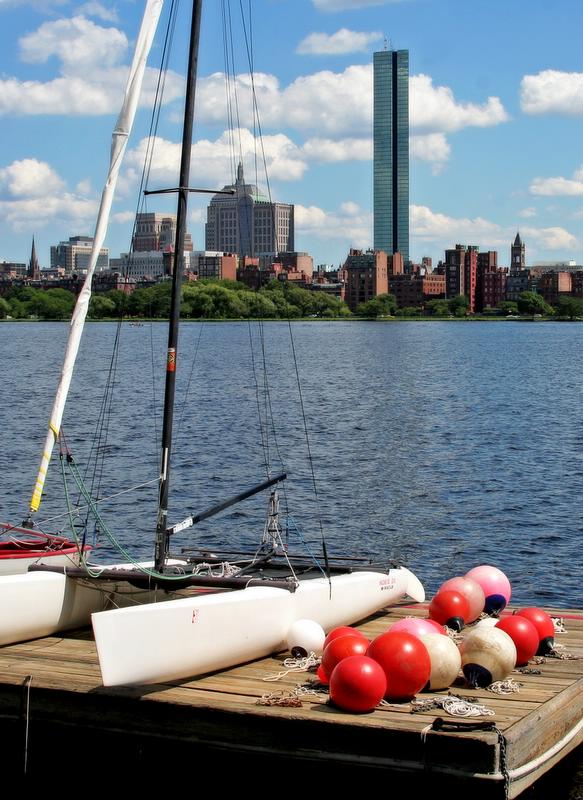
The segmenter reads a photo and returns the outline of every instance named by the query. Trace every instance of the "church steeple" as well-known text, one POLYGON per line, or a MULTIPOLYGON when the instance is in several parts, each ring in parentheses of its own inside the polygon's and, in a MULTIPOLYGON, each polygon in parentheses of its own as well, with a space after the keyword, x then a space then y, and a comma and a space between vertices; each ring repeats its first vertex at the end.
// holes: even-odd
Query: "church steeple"
POLYGON ((29 263, 27 272, 27 276, 31 279, 36 281, 40 279, 40 268, 36 253, 34 235, 32 239, 32 244, 31 255, 29 263))
POLYGON ((525 245, 522 241, 518 230, 514 242, 511 246, 511 271, 515 272, 523 270, 526 268, 525 255, 525 245))

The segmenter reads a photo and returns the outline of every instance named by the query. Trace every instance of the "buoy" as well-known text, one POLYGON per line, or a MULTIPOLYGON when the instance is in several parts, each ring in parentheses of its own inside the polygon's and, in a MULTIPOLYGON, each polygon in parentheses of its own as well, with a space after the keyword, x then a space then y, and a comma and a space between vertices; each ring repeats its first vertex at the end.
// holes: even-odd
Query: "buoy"
POLYGON ((483 589, 485 596, 485 602, 484 611, 489 614, 497 614, 502 611, 509 602, 511 597, 511 586, 509 580, 499 568, 487 565, 481 565, 470 570, 464 577, 474 579, 483 589))
POLYGON ((553 651, 555 631, 552 619, 549 614, 537 607, 527 607, 515 612, 517 616, 521 616, 530 620, 538 631, 538 647, 535 655, 544 656, 553 651))
POLYGON ((324 630, 319 623, 309 619, 298 619, 290 627, 286 639, 288 648, 295 658, 305 657, 312 652, 317 656, 321 656, 323 651, 324 642, 326 637, 324 630))
POLYGON ((367 655, 377 661, 383 669, 386 677, 387 686, 385 696, 388 700, 407 701, 424 688, 429 679, 431 671, 431 663, 428 651, 420 638, 409 633, 400 631, 396 632, 389 631, 375 638, 368 648, 367 655))
POLYGON ((468 600, 459 592, 452 590, 440 590, 434 597, 429 606, 429 617, 437 622, 459 632, 463 628, 468 619, 470 613, 468 600))
POLYGON ((389 631, 394 632, 402 631, 407 632, 419 637, 430 634, 441 634, 447 636, 444 626, 432 619, 407 617, 399 620, 390 626, 389 631))
POLYGON ((535 655, 539 646, 539 637, 537 629, 531 621, 525 616, 513 615, 506 616, 496 622, 496 627, 506 632, 513 639, 517 652, 516 666, 524 666, 535 655))
POLYGON ((355 636, 348 634, 333 639, 325 648, 322 655, 321 665, 326 675, 330 678, 335 667, 342 659, 355 655, 365 655, 370 643, 366 637, 362 636, 355 636))
POLYGON ((444 582, 440 587, 438 592, 445 590, 452 590, 457 591, 467 599, 469 604, 469 616, 466 623, 470 623, 476 620, 484 610, 485 602, 485 594, 480 584, 473 579, 465 576, 456 576, 444 582))
POLYGON ((437 632, 421 636, 421 640, 426 647, 430 656, 431 668, 429 681, 426 688, 435 691, 448 688, 456 680, 461 668, 461 655, 459 649, 453 640, 448 636, 443 636, 437 632))
POLYGON ((365 639, 369 641, 367 637, 362 632, 355 628, 348 626, 340 626, 331 630, 327 635, 324 642, 323 649, 325 649, 328 644, 336 638, 346 635, 351 635, 360 637, 365 639))
POLYGON ((505 679, 515 666, 517 654, 515 645, 510 636, 502 630, 496 627, 476 627, 465 636, 460 646, 463 673, 469 686, 473 688, 487 686, 494 682, 505 679))
POLYGON ((355 712, 368 712, 374 709, 384 697, 386 689, 386 677, 381 665, 371 658, 364 655, 355 655, 345 658, 336 665, 330 677, 330 698, 333 704, 344 710, 355 712))
POLYGON ((329 678, 324 669, 321 663, 317 668, 316 673, 318 679, 321 684, 325 685, 329 685, 329 678))

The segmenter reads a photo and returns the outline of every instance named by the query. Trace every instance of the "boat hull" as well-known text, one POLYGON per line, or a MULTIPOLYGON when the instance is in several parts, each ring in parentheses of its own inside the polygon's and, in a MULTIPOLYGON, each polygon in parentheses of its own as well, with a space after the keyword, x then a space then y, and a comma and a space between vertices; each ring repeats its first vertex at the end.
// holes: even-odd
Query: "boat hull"
POLYGON ((424 595, 420 582, 410 571, 403 568, 384 573, 374 572, 356 572, 327 578, 316 578, 301 582, 295 592, 269 587, 252 587, 238 591, 202 595, 166 602, 93 613, 92 622, 104 686, 157 683, 183 679, 259 658, 284 649, 287 633, 294 620, 306 618, 316 621, 327 631, 336 626, 354 623, 410 594, 414 600, 423 601, 424 595))

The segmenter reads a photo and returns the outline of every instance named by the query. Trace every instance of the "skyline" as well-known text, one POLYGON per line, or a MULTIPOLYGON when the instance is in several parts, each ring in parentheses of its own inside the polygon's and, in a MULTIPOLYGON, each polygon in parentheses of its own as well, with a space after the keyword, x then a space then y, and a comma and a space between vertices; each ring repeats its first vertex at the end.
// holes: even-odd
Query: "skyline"
MULTIPOLYGON (((583 8, 573 0, 557 0, 551 13, 541 0, 460 4, 451 0, 301 0, 255 0, 253 20, 255 82, 273 200, 296 204, 296 249, 311 252, 315 263, 339 264, 351 248, 372 247, 372 57, 384 46, 410 51, 410 250, 413 261, 429 254, 435 261, 458 242, 499 250, 499 264, 509 266, 511 242, 520 229, 529 264, 537 260, 583 260, 583 161, 578 146, 583 104, 583 69, 577 39, 583 8)), ((48 266, 50 245, 75 235, 91 235, 107 163, 111 133, 121 100, 121 89, 143 5, 131 2, 78 4, 62 0, 0 0, 0 104, 4 145, 0 159, 0 260, 28 261, 33 234, 41 266, 48 266)), ((226 122, 223 51, 219 3, 207 3, 204 8, 192 173, 192 185, 220 188, 234 179, 226 122)), ((136 206, 136 181, 149 115, 142 110, 131 138, 106 243, 113 257, 128 249, 136 206)), ((175 185, 184 67, 173 62, 167 84, 168 98, 161 115, 155 185, 175 185)), ((264 176, 252 177, 254 160, 253 118, 246 64, 242 54, 236 56, 241 134, 234 137, 250 180, 266 187, 264 176)), ((204 219, 208 198, 193 197, 189 222, 196 250, 204 247, 204 219)), ((172 206, 149 200, 147 210, 172 211, 172 206)), ((153 66, 160 51, 162 25, 150 61, 153 66)))

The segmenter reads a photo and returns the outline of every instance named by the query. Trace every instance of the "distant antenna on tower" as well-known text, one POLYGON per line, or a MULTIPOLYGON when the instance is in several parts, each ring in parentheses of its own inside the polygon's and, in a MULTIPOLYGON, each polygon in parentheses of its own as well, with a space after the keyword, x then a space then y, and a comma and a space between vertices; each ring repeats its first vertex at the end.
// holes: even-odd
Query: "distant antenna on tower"
POLYGON ((388 51, 390 48, 390 40, 386 35, 384 38, 384 51, 388 51))

